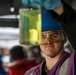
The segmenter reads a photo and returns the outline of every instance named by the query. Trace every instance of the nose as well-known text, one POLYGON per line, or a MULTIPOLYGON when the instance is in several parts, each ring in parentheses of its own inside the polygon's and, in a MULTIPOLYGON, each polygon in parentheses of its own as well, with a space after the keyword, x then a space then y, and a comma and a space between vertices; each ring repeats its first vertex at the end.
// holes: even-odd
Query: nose
POLYGON ((46 36, 45 43, 46 44, 52 44, 53 42, 53 40, 48 36, 47 38, 46 36))

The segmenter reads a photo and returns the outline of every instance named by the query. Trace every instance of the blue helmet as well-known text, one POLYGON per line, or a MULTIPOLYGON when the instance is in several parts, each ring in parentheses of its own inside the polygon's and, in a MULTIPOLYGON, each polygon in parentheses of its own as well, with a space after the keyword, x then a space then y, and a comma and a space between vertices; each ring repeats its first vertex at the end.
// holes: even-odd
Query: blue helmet
POLYGON ((62 30, 61 25, 60 27, 60 23, 59 23, 55 20, 53 19, 51 15, 49 10, 44 10, 42 13, 42 31, 55 30, 62 30))

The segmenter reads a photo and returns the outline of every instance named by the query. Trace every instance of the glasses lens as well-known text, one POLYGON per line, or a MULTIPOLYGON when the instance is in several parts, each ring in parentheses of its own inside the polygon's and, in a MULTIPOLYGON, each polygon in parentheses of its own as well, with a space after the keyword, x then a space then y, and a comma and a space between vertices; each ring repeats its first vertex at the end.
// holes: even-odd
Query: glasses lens
POLYGON ((41 45, 42 44, 43 44, 47 43, 47 41, 55 43, 55 42, 59 42, 62 41, 62 37, 63 37, 61 33, 55 32, 53 33, 42 33, 41 45))

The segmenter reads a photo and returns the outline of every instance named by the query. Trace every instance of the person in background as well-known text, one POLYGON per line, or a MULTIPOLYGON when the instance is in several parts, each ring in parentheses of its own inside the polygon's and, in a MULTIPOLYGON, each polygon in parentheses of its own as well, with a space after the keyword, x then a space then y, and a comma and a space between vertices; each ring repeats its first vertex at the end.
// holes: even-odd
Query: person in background
POLYGON ((7 73, 4 68, 3 65, 2 59, 2 55, 0 55, 0 75, 7 75, 7 73))
POLYGON ((37 65, 35 62, 31 62, 27 60, 27 55, 25 51, 24 53, 24 48, 23 47, 18 45, 19 46, 15 46, 10 49, 10 54, 11 64, 9 64, 8 69, 8 75, 24 75, 25 71, 26 71, 31 68, 37 65))
POLYGON ((42 35, 41 42, 40 46, 41 50, 44 54, 45 61, 42 62, 42 63, 35 67, 29 70, 24 74, 27 75, 75 75, 74 72, 74 63, 75 65, 74 60, 74 52, 70 53, 66 52, 64 49, 64 44, 66 43, 67 39, 67 38, 62 28, 58 22, 52 18, 52 17, 49 10, 44 10, 42 13, 42 35))
POLYGON ((41 53, 41 50, 39 46, 33 46, 29 48, 28 53, 28 59, 35 60, 36 63, 39 64, 44 60, 44 58, 41 53))

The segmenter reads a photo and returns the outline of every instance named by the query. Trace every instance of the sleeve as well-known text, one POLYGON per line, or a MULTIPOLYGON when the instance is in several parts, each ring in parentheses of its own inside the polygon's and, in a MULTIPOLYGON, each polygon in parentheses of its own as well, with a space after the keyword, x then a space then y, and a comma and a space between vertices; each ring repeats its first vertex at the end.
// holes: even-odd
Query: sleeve
POLYGON ((13 75, 13 74, 9 68, 8 71, 8 75, 13 75))
POLYGON ((76 45, 75 47, 76 43, 76 38, 75 40, 76 36, 76 32, 75 34, 76 30, 76 11, 74 10, 68 5, 64 2, 63 1, 64 13, 57 19, 60 21, 64 31, 65 31, 66 34, 68 38, 74 49, 75 51, 76 49, 76 45))
POLYGON ((68 4, 63 1, 62 0, 64 11, 60 16, 58 15, 52 10, 51 13, 54 19, 55 19, 61 23, 62 27, 70 42, 75 51, 75 55, 74 53, 75 57, 75 63, 76 61, 76 12, 73 8, 72 10, 72 7, 68 5, 68 4))

